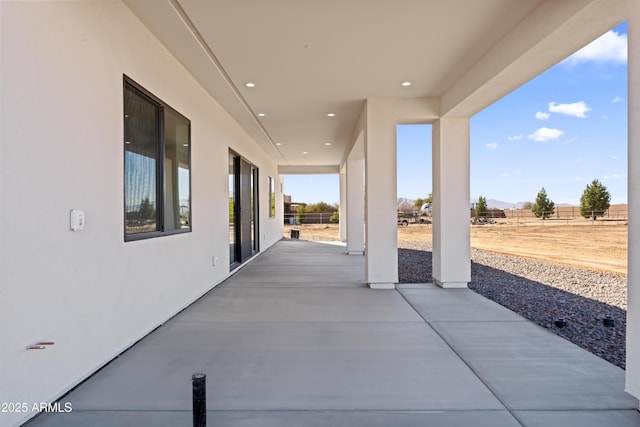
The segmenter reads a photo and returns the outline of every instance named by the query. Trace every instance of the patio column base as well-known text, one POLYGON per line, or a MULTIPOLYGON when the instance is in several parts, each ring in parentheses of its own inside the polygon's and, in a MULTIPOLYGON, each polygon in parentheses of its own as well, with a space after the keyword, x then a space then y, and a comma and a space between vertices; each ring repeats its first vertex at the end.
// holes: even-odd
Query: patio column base
POLYGON ((434 280, 435 284, 440 287, 443 288, 468 288, 468 283, 466 282, 442 282, 438 280, 434 280))
POLYGON ((371 289, 384 289, 391 290, 395 289, 395 283, 370 283, 368 284, 371 289))
POLYGON ((347 251, 348 255, 357 255, 362 256, 364 255, 364 251, 347 251))

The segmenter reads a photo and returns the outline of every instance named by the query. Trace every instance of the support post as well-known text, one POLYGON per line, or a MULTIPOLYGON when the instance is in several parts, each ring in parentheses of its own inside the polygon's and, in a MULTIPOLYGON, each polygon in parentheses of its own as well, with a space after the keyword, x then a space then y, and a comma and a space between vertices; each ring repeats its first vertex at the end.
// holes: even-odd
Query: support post
POLYGON ((374 289, 394 289, 398 279, 397 228, 397 185, 396 132, 397 116, 393 110, 388 108, 384 100, 368 100, 365 139, 365 230, 366 252, 365 262, 366 280, 370 287, 374 289))
POLYGON ((347 241, 347 225, 348 227, 347 218, 348 214, 347 189, 347 178, 346 165, 341 168, 339 176, 340 193, 339 210, 339 239, 342 243, 347 241))
POLYGON ((436 121, 433 126, 433 201, 432 205, 433 223, 433 278, 437 285, 446 288, 466 288, 470 279, 470 133, 468 118, 457 118, 447 119, 443 118, 436 121))
POLYGON ((626 379, 625 390, 636 398, 640 398, 640 248, 640 100, 640 1, 630 0, 626 3, 628 7, 628 267, 627 284, 628 288, 627 299, 626 359, 626 379))
POLYGON ((347 161, 346 173, 347 187, 346 193, 348 206, 347 209, 347 251, 349 255, 363 255, 365 250, 364 199, 364 159, 350 156, 347 161))

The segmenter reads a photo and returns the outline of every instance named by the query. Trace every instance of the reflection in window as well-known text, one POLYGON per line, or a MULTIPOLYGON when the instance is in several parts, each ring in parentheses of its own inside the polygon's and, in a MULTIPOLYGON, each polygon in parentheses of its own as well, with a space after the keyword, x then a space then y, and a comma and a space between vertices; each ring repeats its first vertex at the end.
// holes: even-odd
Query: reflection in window
POLYGON ((164 188, 165 195, 164 202, 164 218, 165 230, 186 229, 190 228, 190 184, 189 139, 189 121, 170 109, 165 109, 164 120, 165 151, 164 188))
POLYGON ((230 264, 233 264, 238 261, 236 246, 236 204, 237 206, 236 197, 236 156, 230 152, 229 155, 228 196, 229 226, 229 240, 230 260, 230 264))
POLYGON ((275 186, 274 179, 273 177, 269 177, 269 217, 275 217, 275 186))
POLYGON ((125 239, 153 237, 165 232, 190 231, 191 227, 190 196, 190 122, 178 113, 149 94, 136 84, 125 77, 124 100, 124 133, 125 235, 125 239))

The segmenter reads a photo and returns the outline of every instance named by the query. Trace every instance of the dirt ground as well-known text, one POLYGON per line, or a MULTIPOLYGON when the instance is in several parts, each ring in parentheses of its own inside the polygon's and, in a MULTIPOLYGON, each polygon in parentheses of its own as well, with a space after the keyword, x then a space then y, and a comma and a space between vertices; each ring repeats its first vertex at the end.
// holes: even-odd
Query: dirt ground
MULTIPOLYGON (((471 246, 474 248, 566 265, 601 271, 626 274, 627 270, 627 226, 625 222, 607 221, 557 221, 549 220, 535 224, 524 225, 503 220, 493 225, 471 225, 471 246)), ((285 226, 285 237, 289 237, 291 228, 300 228, 300 238, 311 240, 339 240, 338 224, 315 224, 309 225, 285 226)), ((398 241, 432 241, 432 229, 430 225, 411 224, 406 227, 398 227, 398 241)))

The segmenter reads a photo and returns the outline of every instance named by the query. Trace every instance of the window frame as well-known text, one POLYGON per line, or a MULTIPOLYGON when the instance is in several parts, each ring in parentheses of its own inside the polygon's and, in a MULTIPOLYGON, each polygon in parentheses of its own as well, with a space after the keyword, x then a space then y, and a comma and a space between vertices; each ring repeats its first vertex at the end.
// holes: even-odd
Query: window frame
MULTIPOLYGON (((192 232, 193 227, 192 220, 192 191, 191 122, 188 118, 154 95, 132 79, 123 74, 123 110, 122 114, 123 124, 123 225, 124 242, 134 241, 192 232), (159 229, 153 231, 134 233, 127 233, 127 207, 126 194, 127 188, 126 173, 126 138, 125 109, 126 100, 125 93, 127 89, 132 90, 158 107, 158 139, 156 147, 158 158, 156 162, 156 218, 159 223, 159 229), (165 203, 166 195, 165 185, 167 172, 165 165, 166 156, 165 121, 165 111, 169 111, 178 117, 185 120, 187 125, 189 177, 188 176, 189 201, 188 228, 166 229, 165 203)), ((180 202, 178 198, 178 207, 180 202)))

